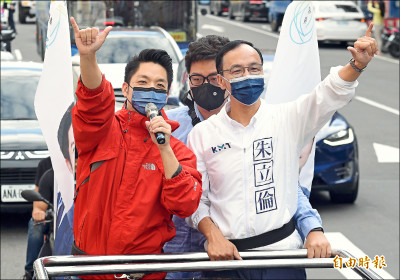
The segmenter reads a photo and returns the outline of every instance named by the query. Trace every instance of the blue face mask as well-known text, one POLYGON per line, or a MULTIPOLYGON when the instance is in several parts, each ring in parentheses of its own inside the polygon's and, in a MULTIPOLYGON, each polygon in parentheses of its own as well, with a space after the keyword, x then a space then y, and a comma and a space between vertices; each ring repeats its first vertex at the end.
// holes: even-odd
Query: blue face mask
POLYGON ((133 91, 131 100, 131 104, 136 111, 145 116, 146 116, 145 110, 145 106, 149 103, 154 103, 159 111, 165 106, 167 98, 167 91, 165 90, 160 89, 156 89, 153 87, 149 88, 135 87, 128 86, 132 88, 133 91))
POLYGON ((264 75, 248 75, 245 76, 229 80, 231 87, 231 95, 236 99, 243 104, 247 105, 251 105, 255 103, 259 98, 264 90, 264 75))

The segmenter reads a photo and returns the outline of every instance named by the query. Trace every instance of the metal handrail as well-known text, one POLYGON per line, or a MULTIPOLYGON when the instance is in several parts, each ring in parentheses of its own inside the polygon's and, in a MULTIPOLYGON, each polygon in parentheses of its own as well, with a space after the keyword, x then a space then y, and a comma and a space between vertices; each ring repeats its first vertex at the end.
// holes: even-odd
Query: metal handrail
MULTIPOLYGON (((34 262, 34 269, 37 279, 49 279, 49 277, 60 276, 94 275, 115 274, 148 273, 165 272, 188 271, 219 270, 254 269, 265 268, 334 268, 334 263, 331 258, 315 258, 311 259, 307 258, 307 249, 300 249, 298 250, 272 251, 254 251, 240 252, 243 261, 209 261, 207 253, 156 254, 152 255, 131 255, 95 256, 55 256, 40 258, 34 262)), ((362 277, 366 279, 384 279, 374 272, 360 267, 354 267, 353 270, 362 277)), ((343 250, 333 250, 332 256, 338 255, 343 258, 343 262, 354 256, 343 250)))

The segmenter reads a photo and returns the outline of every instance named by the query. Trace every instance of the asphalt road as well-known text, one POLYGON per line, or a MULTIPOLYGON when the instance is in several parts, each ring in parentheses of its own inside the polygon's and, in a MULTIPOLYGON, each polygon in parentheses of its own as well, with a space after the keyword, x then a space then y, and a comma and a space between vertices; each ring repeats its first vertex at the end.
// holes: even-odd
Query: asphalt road
MULTIPOLYGON (((367 255, 372 259, 376 255, 384 255, 387 267, 384 271, 399 280, 399 162, 392 162, 378 161, 378 155, 374 147, 374 143, 390 146, 398 153, 399 139, 399 62, 385 55, 376 58, 359 79, 360 84, 357 90, 357 98, 340 111, 354 127, 359 142, 360 172, 360 189, 356 203, 348 205, 331 203, 327 193, 317 193, 312 195, 311 202, 321 215, 326 233, 333 247, 345 247, 367 255)), ((25 262, 27 225, 30 213, 21 214, 1 213, 1 279, 15 279, 23 276, 25 262)), ((260 21, 243 24, 241 21, 207 15, 200 16, 198 24, 200 37, 209 34, 225 35, 231 39, 244 39, 252 42, 265 53, 274 53, 277 45, 277 34, 269 32, 269 24, 260 21)), ((41 61, 36 51, 34 23, 22 25, 17 24, 18 37, 11 43, 14 54, 21 55, 23 60, 41 61)), ((327 75, 331 66, 348 63, 350 55, 346 49, 337 45, 320 46, 321 69, 323 78, 327 75)), ((317 279, 324 278, 332 279, 353 277, 334 270, 329 271, 317 269, 307 270, 309 278, 317 279)))

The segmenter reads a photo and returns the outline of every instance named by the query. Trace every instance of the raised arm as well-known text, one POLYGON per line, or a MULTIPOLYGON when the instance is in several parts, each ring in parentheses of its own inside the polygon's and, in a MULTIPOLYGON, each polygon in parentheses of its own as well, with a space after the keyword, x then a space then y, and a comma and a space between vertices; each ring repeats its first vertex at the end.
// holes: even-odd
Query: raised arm
POLYGON ((96 51, 100 49, 110 31, 112 27, 108 27, 99 35, 99 28, 88 28, 80 30, 76 22, 72 16, 70 19, 74 32, 76 45, 78 49, 80 56, 81 82, 88 88, 93 89, 99 87, 102 81, 102 74, 98 66, 96 56, 96 51))

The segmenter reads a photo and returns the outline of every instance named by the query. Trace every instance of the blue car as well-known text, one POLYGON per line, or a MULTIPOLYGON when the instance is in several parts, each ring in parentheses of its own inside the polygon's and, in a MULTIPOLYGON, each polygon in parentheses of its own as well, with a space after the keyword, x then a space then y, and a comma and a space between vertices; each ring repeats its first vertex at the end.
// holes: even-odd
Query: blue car
POLYGON ((317 134, 315 139, 316 143, 314 177, 312 185, 312 190, 324 190, 329 191, 332 202, 347 203, 353 203, 357 197, 359 182, 359 171, 358 150, 357 139, 353 128, 342 115, 336 112, 328 124, 323 127, 317 134))

